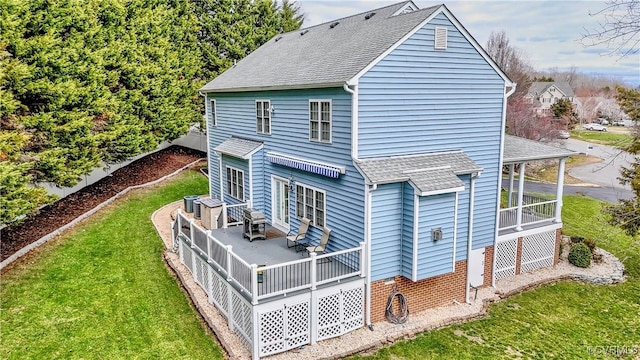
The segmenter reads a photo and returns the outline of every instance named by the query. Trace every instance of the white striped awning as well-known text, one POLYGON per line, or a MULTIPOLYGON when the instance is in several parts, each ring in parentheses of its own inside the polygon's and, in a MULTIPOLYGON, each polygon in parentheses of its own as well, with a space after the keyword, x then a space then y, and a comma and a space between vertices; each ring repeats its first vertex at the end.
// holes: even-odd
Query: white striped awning
POLYGON ((312 160, 304 159, 282 154, 271 152, 267 152, 266 155, 267 160, 276 164, 293 168, 300 170, 309 172, 333 178, 338 178, 340 174, 345 174, 346 170, 345 167, 324 163, 312 160))

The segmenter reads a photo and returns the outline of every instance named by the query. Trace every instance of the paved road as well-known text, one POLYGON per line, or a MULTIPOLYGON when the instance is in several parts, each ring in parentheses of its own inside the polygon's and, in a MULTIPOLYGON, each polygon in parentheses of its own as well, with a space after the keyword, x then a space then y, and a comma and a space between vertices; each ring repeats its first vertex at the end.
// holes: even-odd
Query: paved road
POLYGON ((617 179, 620 170, 623 166, 628 167, 633 160, 633 156, 614 147, 610 146, 594 144, 574 139, 567 139, 564 143, 567 149, 599 157, 604 161, 600 163, 590 164, 570 169, 569 174, 574 177, 585 181, 586 182, 595 184, 618 191, 632 191, 629 185, 624 186, 619 183, 617 179))
MULTIPOLYGON (((619 188, 601 187, 595 187, 575 186, 565 185, 563 189, 563 194, 576 194, 588 196, 597 199, 609 202, 616 202, 620 199, 627 199, 633 197, 633 193, 629 190, 619 188)), ((525 192, 531 192, 556 195, 556 185, 553 184, 525 181, 525 192)), ((508 179, 503 179, 503 188, 508 190, 509 183, 508 179)), ((517 190, 517 178, 514 184, 515 190, 517 190)))

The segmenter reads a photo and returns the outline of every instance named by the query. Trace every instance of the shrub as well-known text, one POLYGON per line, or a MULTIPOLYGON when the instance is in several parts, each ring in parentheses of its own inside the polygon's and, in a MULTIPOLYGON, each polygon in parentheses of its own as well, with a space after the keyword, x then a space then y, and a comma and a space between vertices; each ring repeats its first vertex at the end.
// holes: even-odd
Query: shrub
POLYGON ((591 252, 588 246, 581 242, 572 246, 568 256, 568 259, 570 263, 578 267, 585 268, 589 267, 591 263, 591 252))
POLYGON ((574 244, 583 242, 585 239, 584 237, 578 236, 570 236, 571 243, 573 243, 574 244))

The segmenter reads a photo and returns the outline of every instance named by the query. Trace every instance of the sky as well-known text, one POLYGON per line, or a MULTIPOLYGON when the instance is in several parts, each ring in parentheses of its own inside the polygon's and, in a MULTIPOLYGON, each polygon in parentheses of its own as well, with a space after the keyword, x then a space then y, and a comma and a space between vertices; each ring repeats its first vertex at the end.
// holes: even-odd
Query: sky
MULTIPOLYGON (((415 5, 422 8, 444 3, 447 7, 480 45, 484 46, 492 31, 504 30, 512 45, 524 52, 536 70, 543 71, 553 68, 565 70, 575 66, 579 72, 598 75, 614 76, 632 86, 640 86, 640 53, 623 57, 606 55, 611 51, 604 46, 585 47, 580 40, 586 29, 595 30, 603 17, 589 16, 605 7, 604 1, 520 1, 512 0, 490 1, 432 1, 414 0, 415 5)), ((311 26, 396 3, 403 0, 297 0, 306 17, 303 27, 311 26)))

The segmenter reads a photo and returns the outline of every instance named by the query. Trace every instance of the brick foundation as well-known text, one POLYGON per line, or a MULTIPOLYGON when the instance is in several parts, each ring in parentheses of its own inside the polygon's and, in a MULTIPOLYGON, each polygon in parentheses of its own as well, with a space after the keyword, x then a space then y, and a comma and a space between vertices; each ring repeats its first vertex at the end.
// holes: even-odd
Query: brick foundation
POLYGON ((454 300, 462 303, 465 302, 466 280, 467 271, 466 260, 462 260, 455 263, 455 272, 434 277, 414 282, 402 276, 398 276, 394 277, 394 283, 386 285, 384 280, 375 281, 371 283, 371 321, 374 322, 384 321, 386 305, 388 298, 395 286, 406 298, 411 313, 417 313, 432 308, 440 306, 453 304, 454 300))
POLYGON ((485 252, 484 273, 484 279, 483 286, 492 286, 493 269, 494 249, 493 245, 485 248, 485 252))

